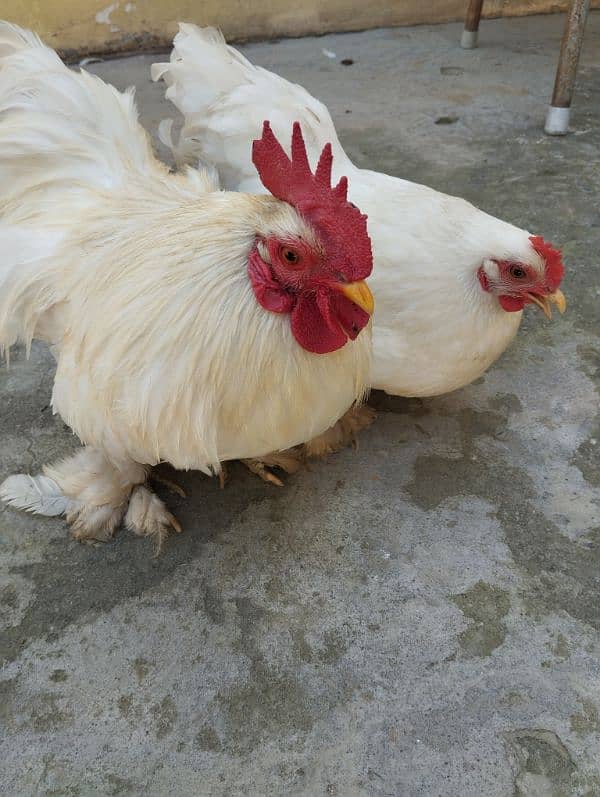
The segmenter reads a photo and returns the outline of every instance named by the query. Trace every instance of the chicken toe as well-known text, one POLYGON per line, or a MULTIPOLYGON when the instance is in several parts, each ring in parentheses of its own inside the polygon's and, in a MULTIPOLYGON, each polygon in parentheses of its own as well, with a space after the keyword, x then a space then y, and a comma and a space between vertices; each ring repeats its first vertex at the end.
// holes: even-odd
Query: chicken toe
POLYGON ((247 459, 241 461, 243 465, 265 482, 283 488, 284 484, 261 460, 247 459))
POLYGON ((126 506, 113 507, 107 504, 100 506, 84 504, 77 505, 77 502, 73 502, 66 514, 66 519, 71 528, 71 533, 74 539, 83 542, 91 542, 95 541, 104 542, 110 541, 121 524, 126 506))
POLYGON ((171 532, 182 533, 182 527, 175 517, 168 511, 162 500, 143 485, 137 485, 132 492, 124 522, 126 527, 139 536, 148 536, 154 539, 157 546, 156 555, 159 554, 165 541, 171 532))
POLYGON ((186 493, 182 487, 173 481, 163 476, 155 470, 152 470, 149 475, 149 479, 164 486, 172 492, 184 499, 187 498, 186 493))
POLYGON ((304 463, 304 455, 302 446, 298 446, 287 450, 278 452, 274 452, 265 457, 258 459, 245 459, 240 461, 252 472, 257 475, 264 481, 279 487, 285 486, 281 479, 272 472, 271 468, 278 468, 289 474, 297 472, 304 463))

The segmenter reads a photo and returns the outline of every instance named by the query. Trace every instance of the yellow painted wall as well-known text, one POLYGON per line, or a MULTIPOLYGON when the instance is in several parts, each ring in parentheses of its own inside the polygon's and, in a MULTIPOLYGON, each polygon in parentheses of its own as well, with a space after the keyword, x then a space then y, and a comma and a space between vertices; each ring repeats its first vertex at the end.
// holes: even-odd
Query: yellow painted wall
MULTIPOLYGON (((170 43, 178 20, 219 25, 229 40, 361 29, 380 26, 407 25, 457 20, 463 17, 467 0, 294 0, 162 0, 0 0, 0 16, 35 30, 49 44, 69 56, 82 53, 148 49, 166 46, 170 43)), ((568 0, 484 0, 484 16, 513 16, 564 10, 568 0)), ((600 0, 594 0, 593 5, 600 8, 600 0)))

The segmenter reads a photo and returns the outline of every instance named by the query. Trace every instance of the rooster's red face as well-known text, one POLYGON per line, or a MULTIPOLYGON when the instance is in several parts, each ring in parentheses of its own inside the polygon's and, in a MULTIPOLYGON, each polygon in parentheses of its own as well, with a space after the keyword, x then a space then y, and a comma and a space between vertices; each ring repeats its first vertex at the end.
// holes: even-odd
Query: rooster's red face
POLYGON ((508 312, 521 311, 527 303, 532 303, 538 306, 550 320, 552 316, 551 306, 553 303, 562 314, 566 308, 566 299, 559 288, 564 272, 560 251, 554 248, 539 236, 530 236, 533 258, 531 262, 489 259, 479 268, 478 277, 483 289, 497 296, 501 307, 508 312))
POLYGON ((368 323, 373 310, 373 297, 364 280, 372 271, 372 252, 364 215, 346 199, 347 181, 343 177, 336 187, 331 187, 331 146, 324 148, 314 175, 310 169, 300 126, 295 123, 292 139, 292 157, 290 161, 265 121, 262 139, 254 142, 253 159, 263 183, 275 197, 289 204, 280 207, 280 215, 267 233, 259 234, 249 259, 249 274, 255 295, 260 305, 271 312, 291 314, 291 327, 295 338, 304 349, 321 354, 338 350, 350 339, 354 340, 368 323))

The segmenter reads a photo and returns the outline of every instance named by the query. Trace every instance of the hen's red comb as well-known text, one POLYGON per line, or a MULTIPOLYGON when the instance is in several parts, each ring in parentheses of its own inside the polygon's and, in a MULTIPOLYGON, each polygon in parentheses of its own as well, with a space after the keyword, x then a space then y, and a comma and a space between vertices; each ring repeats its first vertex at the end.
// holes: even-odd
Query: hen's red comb
POLYGON ((546 273, 548 285, 551 291, 557 290, 564 275, 564 266, 562 260, 562 254, 560 250, 554 248, 551 244, 547 242, 540 236, 530 236, 529 239, 534 249, 542 258, 546 265, 546 273))
POLYGON ((348 180, 343 176, 335 187, 330 186, 333 158, 331 144, 326 144, 322 151, 314 175, 311 170, 300 124, 294 121, 291 145, 291 161, 273 133, 269 122, 265 120, 261 138, 253 142, 252 159, 263 184, 273 196, 292 205, 305 217, 317 227, 328 243, 337 248, 339 255, 345 254, 345 267, 340 266, 340 270, 352 281, 366 278, 371 273, 372 261, 371 245, 366 226, 366 217, 351 203, 347 201, 348 180))

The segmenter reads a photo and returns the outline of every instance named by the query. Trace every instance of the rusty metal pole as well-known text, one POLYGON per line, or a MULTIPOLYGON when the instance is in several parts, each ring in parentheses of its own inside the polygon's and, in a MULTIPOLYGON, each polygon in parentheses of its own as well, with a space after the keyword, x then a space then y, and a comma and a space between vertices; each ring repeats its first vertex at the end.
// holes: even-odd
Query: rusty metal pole
POLYGON ((469 0, 465 21, 465 24, 461 39, 461 47, 464 49, 473 49, 477 47, 478 43, 478 31, 482 10, 483 0, 469 0))
POLYGON ((550 135, 565 135, 568 131, 571 104, 579 59, 582 45, 585 26, 591 0, 572 0, 566 21, 559 58, 551 104, 548 110, 545 125, 545 132, 550 135))

